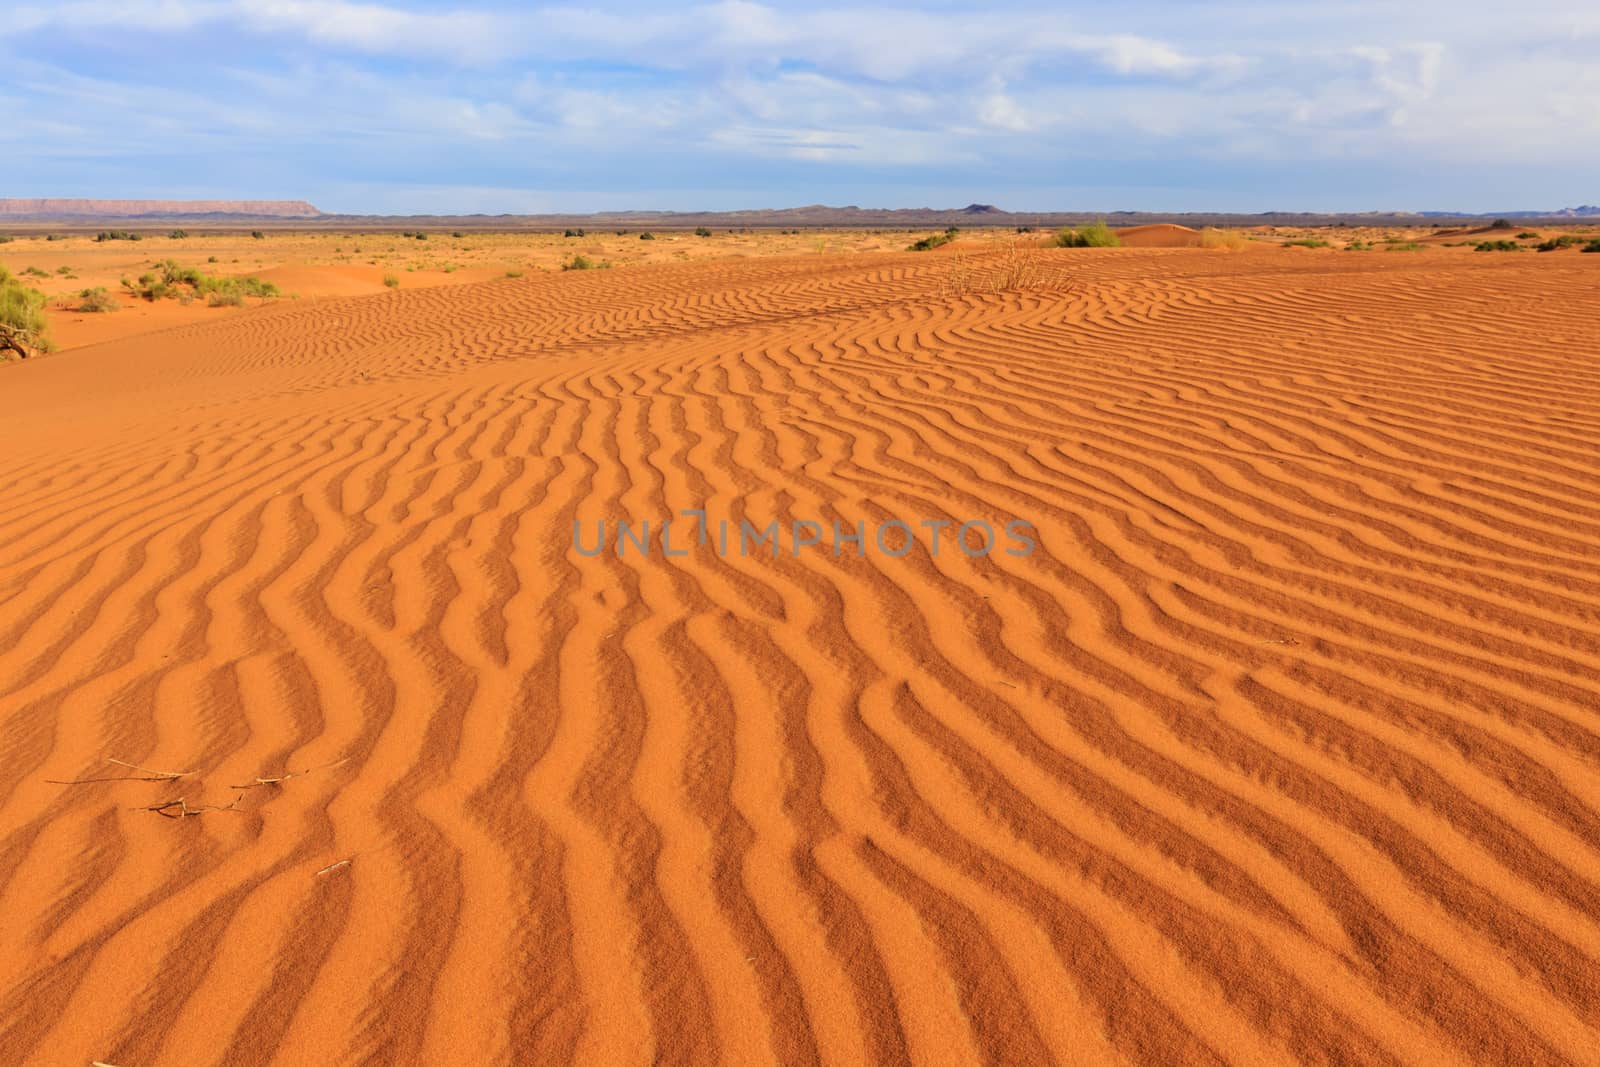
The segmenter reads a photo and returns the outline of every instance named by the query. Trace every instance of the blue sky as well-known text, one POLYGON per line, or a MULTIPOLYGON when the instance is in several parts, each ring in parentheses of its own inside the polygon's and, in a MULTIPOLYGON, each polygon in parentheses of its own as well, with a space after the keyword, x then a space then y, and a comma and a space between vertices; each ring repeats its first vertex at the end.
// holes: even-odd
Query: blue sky
POLYGON ((931 3, 885 7, 726 2, 701 5, 442 3, 287 0, 69 0, 11 6, 0 46, 0 139, 6 157, 0 196, 306 198, 325 210, 363 213, 733 209, 821 203, 887 207, 958 206, 977 200, 1016 210, 1503 210, 1600 203, 1600 6, 1584 2, 1321 2, 931 3))

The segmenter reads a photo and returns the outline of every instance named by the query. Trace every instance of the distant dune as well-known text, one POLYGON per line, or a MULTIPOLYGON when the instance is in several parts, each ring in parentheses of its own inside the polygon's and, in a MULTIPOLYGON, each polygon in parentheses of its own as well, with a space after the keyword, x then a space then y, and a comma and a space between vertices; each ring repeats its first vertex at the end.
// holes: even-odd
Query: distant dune
POLYGON ((0 198, 0 217, 39 219, 60 218, 114 218, 135 217, 240 216, 266 218, 315 218, 322 214, 317 208, 305 201, 235 200, 138 200, 47 198, 0 198))

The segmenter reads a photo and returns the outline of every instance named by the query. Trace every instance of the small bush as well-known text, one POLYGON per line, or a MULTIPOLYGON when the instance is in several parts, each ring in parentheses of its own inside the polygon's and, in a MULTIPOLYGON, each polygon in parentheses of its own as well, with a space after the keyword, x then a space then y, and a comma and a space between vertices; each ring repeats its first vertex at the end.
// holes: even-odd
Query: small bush
POLYGON ((1585 243, 1585 238, 1570 233, 1542 241, 1537 247, 1537 251, 1544 252, 1554 251, 1585 243))
POLYGON ((189 237, 189 235, 187 231, 183 229, 175 229, 169 233, 169 239, 185 239, 189 237))
POLYGON ((569 228, 564 231, 564 237, 569 238, 580 238, 586 235, 584 229, 573 229, 569 228))
POLYGON ((382 280, 385 286, 391 288, 398 288, 400 284, 399 278, 394 273, 385 273, 382 280))
POLYGON ((49 242, 53 242, 61 239, 60 235, 52 234, 48 234, 45 239, 49 242))
POLYGON ((916 252, 928 251, 951 242, 951 237, 947 234, 939 234, 922 238, 907 247, 907 251, 916 252))
POLYGON ((1034 232, 1034 227, 1027 225, 1023 225, 1015 227, 1015 232, 1018 234, 1026 234, 1034 232))
POLYGON ((1283 247, 1301 247, 1317 249, 1330 247, 1329 243, 1326 239, 1320 238, 1305 238, 1284 242, 1283 247))
POLYGON ((654 240, 655 238, 652 232, 646 231, 639 234, 639 239, 643 241, 648 240, 654 240))
POLYGON ((1600 253, 1600 239, 1592 239, 1580 251, 1583 253, 1600 253))
POLYGON ((94 240, 98 243, 118 240, 135 241, 141 240, 141 236, 136 233, 124 230, 112 230, 98 232, 94 240))
POLYGON ((1487 240, 1478 243, 1475 247, 1476 252, 1512 252, 1519 251, 1521 247, 1515 241, 1507 240, 1487 240))
POLYGON ((1519 232, 1516 236, 1520 240, 1536 240, 1540 238, 1540 234, 1530 231, 1519 232))
POLYGON ((1236 230, 1226 230, 1213 227, 1208 227, 1201 231, 1200 242, 1202 248, 1236 251, 1244 249, 1249 243, 1247 236, 1236 230))
POLYGON ((1384 250, 1391 252, 1416 252, 1423 251, 1425 246, 1418 242, 1412 241, 1392 241, 1387 243, 1384 250))
POLYGON ((1089 248, 1119 247, 1121 243, 1119 238, 1107 227, 1104 221, 1100 220, 1093 225, 1077 229, 1070 228, 1059 231, 1054 242, 1055 246, 1069 248, 1089 248))
POLYGON ((30 265, 21 272, 23 275, 44 278, 50 277, 49 272, 35 266, 30 265))
POLYGON ((47 335, 47 325, 44 315, 45 297, 43 293, 25 285, 0 265, 0 359, 8 358, 7 353, 13 353, 19 358, 27 358, 33 354, 49 350, 50 344, 47 335))
POLYGON ((519 278, 524 276, 524 272, 520 270, 508 270, 504 273, 506 278, 519 278))
POLYGON ((451 234, 452 238, 459 239, 464 238, 464 233, 460 231, 453 231, 451 234))
POLYGON ((56 273, 61 276, 66 277, 71 277, 73 273, 71 267, 67 265, 58 266, 56 273))
POLYGON ((1514 228, 1513 224, 1510 220, 1503 218, 1498 218, 1492 222, 1489 228, 1496 230, 1506 230, 1514 228))
POLYGON ((250 235, 254 239, 264 239, 265 235, 261 230, 253 230, 250 235))
POLYGON ((709 228, 702 226, 695 228, 694 233, 697 237, 708 238, 712 236, 712 232, 709 228))
POLYGON ((415 233, 415 239, 420 241, 424 241, 428 240, 428 234, 421 232, 415 233))
POLYGON ((83 289, 79 295, 80 301, 75 310, 80 312, 99 313, 109 312, 117 310, 120 306, 104 286, 83 289))
POLYGON ((9 243, 15 239, 12 236, 4 234, 0 234, 0 244, 9 243))
POLYGON ((582 254, 575 254, 571 260, 562 264, 562 271, 576 270, 607 269, 612 265, 609 261, 595 261, 582 254))
POLYGON ((207 298, 207 305, 211 307, 244 306, 244 298, 242 293, 236 291, 228 292, 211 292, 207 298))

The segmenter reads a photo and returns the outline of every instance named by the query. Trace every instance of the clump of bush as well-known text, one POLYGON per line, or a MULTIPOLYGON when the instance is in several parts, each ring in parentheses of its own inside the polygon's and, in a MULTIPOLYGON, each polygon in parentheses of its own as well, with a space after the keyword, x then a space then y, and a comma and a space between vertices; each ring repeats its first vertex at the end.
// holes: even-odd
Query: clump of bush
POLYGON ((106 288, 102 286, 83 289, 79 294, 79 302, 74 309, 80 312, 97 313, 103 313, 117 310, 120 306, 106 288))
POLYGON ((49 272, 35 266, 30 265, 21 271, 22 275, 44 278, 50 277, 49 272))
POLYGON ((710 229, 703 226, 695 228, 694 233, 696 237, 708 238, 712 236, 712 233, 710 229))
POLYGON ((257 230, 253 230, 250 236, 254 239, 264 239, 265 235, 263 231, 257 230))
POLYGON ((382 280, 385 286, 391 288, 398 288, 400 284, 399 278, 394 273, 385 273, 382 280))
POLYGON ((907 251, 917 252, 928 251, 949 243, 953 240, 959 231, 958 227, 951 226, 942 233, 922 238, 907 247, 907 251))
POLYGON ((524 277, 524 272, 520 270, 507 270, 504 277, 512 279, 524 277))
POLYGON ((1506 230, 1514 228, 1513 224, 1510 220, 1503 218, 1498 218, 1492 222, 1489 228, 1496 230, 1506 230))
POLYGON ((14 278, 5 267, 0 266, 0 360, 8 359, 13 352, 20 360, 50 349, 44 312, 46 298, 43 293, 22 283, 20 279, 14 278))
POLYGON ((654 240, 655 238, 652 232, 646 231, 639 235, 639 240, 654 240))
POLYGON ((1591 239, 1580 251, 1583 253, 1600 253, 1600 239, 1591 239))
POLYGON ((1330 243, 1326 239, 1320 238, 1304 238, 1284 242, 1283 247, 1325 248, 1330 247, 1330 243))
POLYGON ((1034 232, 1034 227, 1029 225, 1020 225, 1015 228, 1015 232, 1018 234, 1026 234, 1034 232))
POLYGON ((428 240, 428 235, 423 232, 417 232, 414 236, 415 240, 424 241, 428 240))
POLYGON ((580 228, 576 229, 569 228, 565 230, 564 237, 569 238, 580 238, 586 235, 584 230, 580 228))
POLYGON ((185 239, 189 237, 188 231, 180 228, 172 231, 168 235, 170 239, 185 239))
POLYGON ((1226 230, 1214 227, 1208 227, 1202 230, 1200 237, 1200 243, 1202 248, 1236 251, 1244 249, 1249 242, 1248 236, 1236 230, 1226 230))
POLYGON ((9 243, 15 239, 12 236, 4 234, 0 234, 0 244, 9 243))
POLYGON ((562 271, 599 269, 608 269, 613 265, 607 260, 595 261, 582 254, 575 254, 570 261, 563 263, 561 267, 562 271))
POLYGON ((1475 247, 1476 252, 1512 252, 1519 251, 1521 246, 1514 241, 1508 240, 1487 240, 1478 243, 1475 247))
POLYGON ((1537 247, 1537 251, 1544 252, 1554 251, 1582 244, 1585 242, 1586 238, 1572 234, 1566 234, 1542 241, 1537 247))
POLYGON ((1385 246, 1385 251, 1394 252, 1416 252, 1423 251, 1425 246, 1419 242, 1413 241, 1403 241, 1391 240, 1385 246))
POLYGON ((207 297, 211 306, 241 305, 245 296, 268 298, 280 296, 277 286, 251 276, 239 277, 223 277, 208 275, 195 268, 180 267, 176 261, 169 259, 157 265, 157 269, 142 274, 135 283, 123 278, 121 283, 133 295, 151 302, 170 297, 186 302, 201 296, 207 297), (230 298, 224 303, 214 299, 220 296, 230 298))
POLYGON ((1520 240, 1535 240, 1540 238, 1540 233, 1529 231, 1519 232, 1516 236, 1520 240))
POLYGON ((1058 232, 1054 241, 1055 247, 1074 248, 1089 248, 1120 247, 1121 241, 1109 228, 1102 219, 1092 225, 1080 228, 1067 228, 1058 232))
POLYGON ((119 240, 138 241, 143 238, 137 233, 124 230, 110 230, 96 233, 95 241, 100 243, 119 240))

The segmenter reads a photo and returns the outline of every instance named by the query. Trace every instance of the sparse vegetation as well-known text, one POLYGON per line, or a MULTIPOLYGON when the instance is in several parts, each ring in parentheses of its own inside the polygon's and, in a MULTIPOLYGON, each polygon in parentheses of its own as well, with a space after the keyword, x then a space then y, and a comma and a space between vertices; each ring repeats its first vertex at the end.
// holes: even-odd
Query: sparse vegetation
POLYGON ((391 288, 398 288, 400 284, 399 278, 394 273, 385 273, 382 279, 384 286, 391 288))
POLYGON ((1537 250, 1541 252, 1555 251, 1583 244, 1586 238, 1573 234, 1565 234, 1556 237, 1544 240, 1537 246, 1537 250))
POLYGON ((168 235, 170 239, 178 240, 188 238, 190 234, 185 230, 180 228, 172 231, 168 235))
POLYGON ((1510 220, 1503 218, 1498 218, 1491 223, 1489 228, 1496 230, 1508 230, 1514 228, 1513 224, 1510 220))
POLYGON ((22 270, 22 275, 43 278, 51 277, 49 272, 35 266, 30 265, 22 270))
POLYGON ((1236 230, 1226 230, 1213 227, 1208 227, 1201 231, 1200 242, 1202 248, 1236 251, 1243 250, 1250 241, 1246 235, 1236 230))
POLYGON ((957 227, 951 226, 941 234, 932 235, 921 239, 908 246, 907 251, 917 252, 928 251, 950 243, 959 231, 957 227))
POLYGON ((1520 240, 1535 240, 1539 239, 1541 235, 1535 232, 1529 231, 1519 232, 1516 236, 1520 240))
POLYGON ((156 270, 144 273, 134 283, 124 278, 121 283, 132 295, 150 301, 172 297, 186 303, 200 296, 207 297, 210 306, 241 305, 245 296, 269 298, 281 295, 275 284, 252 277, 224 277, 208 275, 195 268, 183 268, 174 260, 168 259, 157 265, 156 270))
POLYGON ((1514 241, 1508 240, 1487 240, 1478 243, 1475 247, 1476 252, 1513 252, 1521 250, 1521 246, 1514 241))
POLYGON ((254 239, 264 239, 265 235, 261 230, 253 230, 250 235, 254 239))
POLYGON ((653 233, 646 231, 639 235, 639 240, 655 240, 653 233))
POLYGON ((580 238, 586 236, 585 232, 582 228, 576 229, 569 228, 564 231, 564 237, 569 238, 580 238))
POLYGON ((102 286, 83 289, 79 294, 79 302, 74 309, 80 312, 97 313, 103 313, 117 310, 120 306, 106 288, 102 286))
POLYGON ((1317 249, 1330 247, 1330 243, 1326 239, 1318 237, 1312 238, 1304 238, 1287 241, 1283 243, 1283 247, 1287 248, 1294 247, 1300 247, 1317 249))
POLYGON ((695 236, 704 238, 708 238, 712 236, 712 232, 709 228, 702 226, 698 226, 694 231, 695 236))
POLYGON ((36 353, 48 351, 50 347, 43 311, 46 299, 43 293, 24 284, 0 265, 0 360, 7 359, 12 352, 20 359, 25 359, 36 353))
POLYGON ((1415 252, 1424 251, 1425 245, 1415 241, 1392 241, 1386 244, 1384 250, 1390 252, 1415 252))
POLYGON ((524 276, 524 272, 520 270, 507 270, 504 277, 513 279, 516 278, 520 278, 524 276))
POLYGON ((97 233, 95 239, 97 243, 120 240, 131 241, 138 241, 142 239, 138 233, 124 230, 110 230, 97 233))
POLYGON ((612 264, 608 261, 595 261, 582 254, 575 254, 570 261, 564 262, 560 268, 564 271, 599 269, 609 269, 612 264))
POLYGON ((1091 225, 1080 228, 1067 228, 1058 232, 1054 241, 1055 246, 1067 248, 1094 248, 1117 247, 1121 246, 1121 240, 1109 229, 1103 219, 1091 225))
POLYGON ((1584 253, 1600 253, 1600 239, 1591 239, 1580 251, 1584 253))

